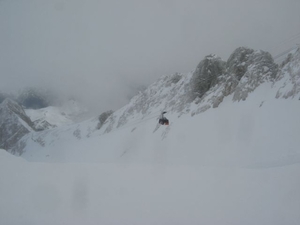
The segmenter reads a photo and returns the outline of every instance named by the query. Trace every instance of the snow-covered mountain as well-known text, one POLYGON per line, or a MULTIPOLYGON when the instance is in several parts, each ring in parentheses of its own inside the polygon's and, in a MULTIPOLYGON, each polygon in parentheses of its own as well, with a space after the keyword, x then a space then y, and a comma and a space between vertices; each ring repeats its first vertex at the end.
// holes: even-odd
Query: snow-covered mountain
MULTIPOLYGON (((185 139, 179 146, 183 143, 193 146, 205 146, 203 154, 207 158, 218 149, 225 149, 220 156, 224 157, 233 150, 244 149, 244 153, 241 157, 248 155, 257 159, 253 161, 244 160, 246 164, 260 163, 259 159, 270 161, 277 161, 280 154, 283 158, 292 156, 297 158, 299 142, 298 138, 293 138, 298 131, 299 119, 298 115, 299 111, 299 74, 300 50, 294 50, 280 66, 275 63, 269 53, 245 48, 237 48, 226 62, 215 55, 210 55, 200 62, 195 71, 185 74, 178 73, 162 77, 136 96, 125 106, 110 115, 104 123, 99 126, 98 117, 80 123, 47 130, 40 132, 32 132, 23 137, 20 142, 26 143, 25 148, 19 150, 27 160, 64 161, 110 161, 128 151, 137 151, 146 143, 158 143, 162 144, 158 149, 168 143, 177 151, 178 147, 174 146, 174 139, 185 139), (166 127, 157 126, 157 119, 162 111, 168 111, 167 116, 171 122, 170 126, 166 127), (267 155, 273 151, 274 158, 261 158, 261 154, 267 155), (114 143, 108 144, 109 137, 114 137, 114 143), (294 118, 281 124, 285 117, 294 118), (81 146, 85 151, 78 150, 74 145, 81 146), (284 149, 285 145, 294 146, 288 150, 284 149), (293 132, 292 136, 284 135, 293 132), (274 133, 267 135, 270 130, 274 133), (195 137, 196 132, 200 137, 195 137), (189 128, 185 125, 190 123, 189 128), (173 136, 169 140, 168 136, 173 136), (216 138, 215 142, 212 137, 216 138)), ((203 156, 195 157, 192 153, 188 154, 188 161, 203 160, 203 156)), ((149 155, 141 155, 138 160, 154 161, 149 155)), ((183 162, 187 156, 181 153, 183 162)), ((236 161, 243 162, 238 157, 236 161)), ((168 161, 173 162, 170 156, 168 161)))
MULTIPOLYGON (((0 142, 0 147, 8 150, 14 154, 22 154, 23 150, 27 143, 21 140, 26 134, 30 134, 43 131, 44 130, 52 129, 55 127, 59 127, 74 124, 78 120, 79 120, 86 115, 88 110, 80 105, 75 101, 71 100, 60 106, 49 106, 45 108, 37 109, 25 109, 16 101, 10 98, 6 98, 0 105, 0 135, 1 133, 0 142)), ((34 140, 42 144, 43 140, 39 137, 34 140)))
POLYGON ((60 127, 66 125, 70 125, 82 120, 82 118, 85 118, 87 113, 88 113, 88 109, 79 104, 77 101, 73 100, 69 100, 59 106, 49 106, 44 108, 38 109, 25 109, 25 112, 36 125, 37 129, 42 130, 49 129, 49 127, 45 127, 44 124, 50 124, 52 128, 55 127, 60 127))
POLYGON ((22 154, 20 159, 0 150, 0 177, 5 181, 0 187, 0 222, 7 224, 163 224, 283 224, 294 225, 299 224, 300 218, 299 172, 300 168, 300 49, 293 50, 280 65, 275 64, 269 53, 245 48, 237 48, 226 62, 215 55, 210 55, 200 62, 195 71, 185 74, 178 73, 161 78, 131 99, 129 103, 115 112, 108 111, 98 118, 94 118, 81 122, 37 132, 33 130, 24 135, 14 146, 14 153, 22 154), (160 126, 157 119, 162 111, 167 111, 166 117, 171 121, 169 126, 160 126))

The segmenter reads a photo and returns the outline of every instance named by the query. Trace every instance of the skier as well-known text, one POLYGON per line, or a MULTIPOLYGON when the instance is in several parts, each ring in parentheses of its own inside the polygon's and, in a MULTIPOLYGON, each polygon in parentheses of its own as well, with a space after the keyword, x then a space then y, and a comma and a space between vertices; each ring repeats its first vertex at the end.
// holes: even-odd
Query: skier
POLYGON ((164 125, 169 125, 169 120, 163 115, 167 112, 163 111, 160 116, 159 119, 159 124, 164 125))

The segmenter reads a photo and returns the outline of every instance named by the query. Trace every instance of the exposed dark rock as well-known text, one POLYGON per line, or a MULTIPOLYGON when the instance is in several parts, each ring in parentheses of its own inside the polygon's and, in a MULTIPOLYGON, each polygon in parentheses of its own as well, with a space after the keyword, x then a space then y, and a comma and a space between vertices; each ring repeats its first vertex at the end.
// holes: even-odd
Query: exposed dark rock
POLYGON ((107 119, 113 112, 112 110, 108 110, 110 111, 103 112, 99 117, 99 122, 97 126, 97 129, 100 129, 104 123, 105 123, 107 119))
POLYGON ((244 47, 239 47, 231 54, 227 61, 227 72, 236 76, 237 79, 239 80, 243 77, 247 70, 248 66, 252 63, 251 60, 251 53, 252 55, 254 51, 255 50, 244 47))
POLYGON ((173 74, 170 78, 169 76, 168 79, 166 82, 166 86, 172 86, 170 85, 175 84, 177 83, 181 80, 182 76, 181 74, 177 73, 173 74))
POLYGON ((229 58, 227 62, 228 69, 227 70, 228 73, 236 78, 239 82, 236 87, 234 93, 233 100, 236 101, 245 100, 250 92, 254 91, 259 85, 265 81, 274 81, 278 72, 278 65, 274 61, 270 53, 263 51, 255 51, 251 49, 240 47, 234 51, 234 52, 229 58))
MULTIPOLYGON (((16 102, 10 99, 5 99, 0 106, 0 148, 7 150, 13 148, 20 139, 25 135, 30 132, 35 130, 32 122, 28 116, 25 113, 22 107, 16 102)), ((21 153, 22 149, 19 149, 19 154, 21 153)))
POLYGON ((192 100, 196 98, 196 97, 200 98, 212 87, 217 84, 218 79, 217 78, 225 73, 226 69, 226 64, 221 58, 214 55, 210 55, 205 57, 205 59, 200 62, 197 67, 192 77, 191 82, 191 96, 192 100))

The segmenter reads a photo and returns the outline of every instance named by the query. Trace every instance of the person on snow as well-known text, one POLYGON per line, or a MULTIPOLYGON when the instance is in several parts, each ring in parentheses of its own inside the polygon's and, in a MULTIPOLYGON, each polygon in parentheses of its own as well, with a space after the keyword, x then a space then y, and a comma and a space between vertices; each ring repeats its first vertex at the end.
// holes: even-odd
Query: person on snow
POLYGON ((163 111, 165 112, 162 112, 159 118, 159 124, 164 125, 169 125, 169 120, 163 115, 167 112, 163 111))

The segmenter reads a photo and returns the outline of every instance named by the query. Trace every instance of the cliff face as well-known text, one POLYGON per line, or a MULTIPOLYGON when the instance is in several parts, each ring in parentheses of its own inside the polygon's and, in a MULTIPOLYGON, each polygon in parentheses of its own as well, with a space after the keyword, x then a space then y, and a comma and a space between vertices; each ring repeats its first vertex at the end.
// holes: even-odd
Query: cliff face
POLYGON ((22 143, 17 143, 22 137, 31 132, 35 130, 32 122, 28 116, 25 113, 22 107, 18 103, 14 101, 9 99, 5 99, 0 105, 0 147, 7 150, 11 150, 12 153, 17 153, 22 154, 22 151, 17 151, 17 149, 22 149, 22 143))

